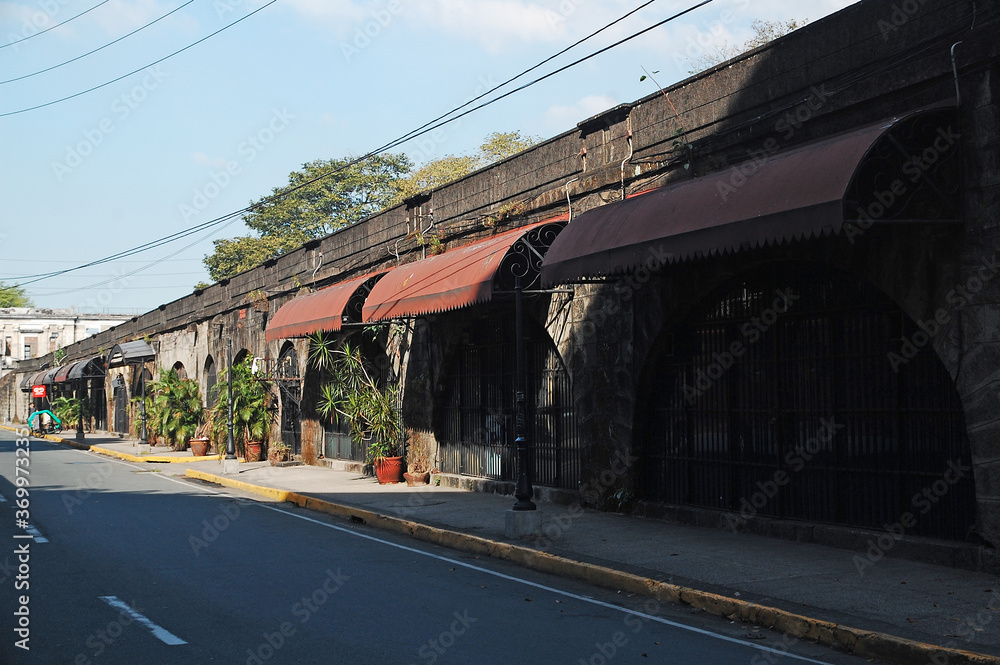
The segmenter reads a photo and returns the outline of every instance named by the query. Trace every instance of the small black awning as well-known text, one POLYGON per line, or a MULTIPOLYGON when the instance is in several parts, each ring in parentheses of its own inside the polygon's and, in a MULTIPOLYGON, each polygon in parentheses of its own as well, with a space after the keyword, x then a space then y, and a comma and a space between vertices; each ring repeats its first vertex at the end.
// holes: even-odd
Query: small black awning
POLYGON ((142 364, 151 360, 155 359, 156 353, 149 344, 144 341, 140 340, 115 345, 108 354, 105 366, 108 368, 118 367, 131 364, 142 364))
POLYGON ((106 373, 104 369, 104 358, 101 356, 94 356, 88 360, 84 360, 76 363, 67 375, 68 380, 73 380, 104 377, 106 373))

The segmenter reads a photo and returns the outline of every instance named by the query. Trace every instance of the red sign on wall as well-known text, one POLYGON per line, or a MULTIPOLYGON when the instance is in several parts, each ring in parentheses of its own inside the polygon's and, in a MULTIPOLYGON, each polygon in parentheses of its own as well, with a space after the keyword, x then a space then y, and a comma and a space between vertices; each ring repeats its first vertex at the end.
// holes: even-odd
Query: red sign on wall
POLYGON ((32 396, 35 398, 46 398, 46 385, 36 385, 32 387, 32 396))

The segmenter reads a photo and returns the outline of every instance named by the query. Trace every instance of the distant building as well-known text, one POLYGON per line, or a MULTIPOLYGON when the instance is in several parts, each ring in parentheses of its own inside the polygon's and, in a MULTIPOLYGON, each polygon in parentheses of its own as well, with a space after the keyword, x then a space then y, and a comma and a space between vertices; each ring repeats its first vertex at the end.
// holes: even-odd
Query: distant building
POLYGON ((0 308, 0 329, 2 333, 2 360, 0 364, 0 378, 17 367, 20 361, 40 357, 109 329, 132 318, 126 315, 113 315, 77 313, 75 309, 27 308, 0 308))

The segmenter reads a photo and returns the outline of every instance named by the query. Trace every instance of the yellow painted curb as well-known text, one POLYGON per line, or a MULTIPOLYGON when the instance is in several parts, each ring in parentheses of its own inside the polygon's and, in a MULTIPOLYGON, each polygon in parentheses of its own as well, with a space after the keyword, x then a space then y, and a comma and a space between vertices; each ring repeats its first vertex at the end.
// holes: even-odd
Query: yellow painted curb
POLYGON ((584 581, 606 588, 644 595, 664 601, 689 605, 711 614, 767 627, 795 637, 809 640, 862 656, 899 664, 946 662, 950 665, 1000 665, 1000 657, 943 647, 882 633, 854 628, 811 618, 776 608, 656 580, 602 566, 581 562, 525 547, 452 531, 279 489, 265 487, 188 468, 186 476, 241 490, 339 517, 363 520, 366 524, 435 544, 465 552, 505 560, 538 571, 584 581))
POLYGON ((88 449, 93 452, 100 454, 115 457, 127 461, 141 463, 153 462, 160 463, 187 463, 209 461, 217 461, 223 457, 217 454, 215 455, 182 457, 147 455, 143 456, 134 455, 105 448, 98 446, 89 446, 88 449))
MULTIPOLYGON (((90 446, 86 444, 81 444, 71 439, 64 439, 64 438, 49 434, 44 434, 41 438, 82 450, 89 450, 90 446)), ((16 428, 4 425, 0 425, 0 428, 11 431, 37 437, 36 435, 31 435, 27 427, 16 428)))

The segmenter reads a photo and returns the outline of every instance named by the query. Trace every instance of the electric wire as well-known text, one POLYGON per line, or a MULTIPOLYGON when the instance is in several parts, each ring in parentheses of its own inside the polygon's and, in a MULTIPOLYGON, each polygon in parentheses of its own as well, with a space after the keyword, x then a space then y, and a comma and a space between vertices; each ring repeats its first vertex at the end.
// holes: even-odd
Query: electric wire
MULTIPOLYGON (((448 118, 454 112, 468 105, 467 103, 444 115, 445 119, 429 123, 344 164, 314 177, 297 185, 265 198, 252 205, 148 243, 78 266, 51 272, 20 276, 12 279, 22 280, 16 286, 22 286, 140 253, 185 237, 204 229, 221 224, 236 216, 241 216, 252 210, 284 197, 295 191, 339 172, 458 119, 498 101, 512 93, 508 93, 500 97, 483 103, 456 116, 448 118)), ((714 0, 703 0, 697 4, 638 32, 556 71, 541 77, 521 86, 515 91, 522 90, 595 56, 676 19, 704 5, 708 4, 714 0)), ((593 33, 587 39, 622 20, 620 17, 604 28, 593 33)), ((651 3, 647 2, 635 10, 629 12, 625 17, 629 16, 651 3)), ((257 12, 278 0, 273 0, 261 7, 257 12)))
POLYGON ((75 19, 80 17, 109 2, 111 0, 103 0, 103 1, 92 7, 62 22, 33 34, 27 36, 22 39, 6 43, 7 44, 0 45, 0 49, 18 44, 45 33, 64 25, 75 19))
POLYGON ((49 67, 29 74, 6 80, 0 81, 0 85, 22 80, 50 71, 79 60, 115 44, 153 25, 161 20, 166 18, 183 8, 193 3, 196 0, 188 0, 188 1, 167 13, 117 39, 110 42, 88 52, 61 63, 49 67))
POLYGON ((7 117, 43 108, 76 98, 107 86, 161 63, 175 56, 196 46, 230 28, 272 5, 279 0, 271 0, 255 10, 200 39, 172 53, 144 66, 106 82, 71 95, 30 107, 4 113, 0 113, 0 117, 7 117))

